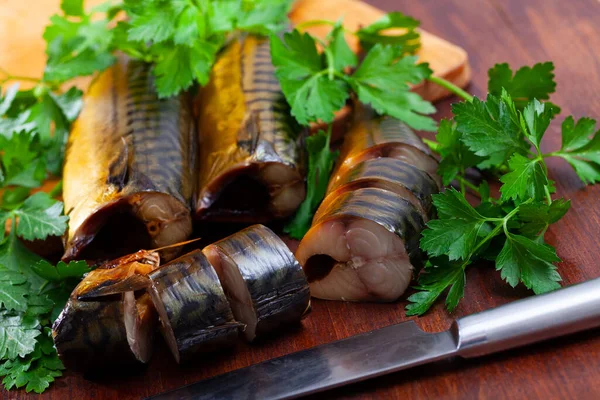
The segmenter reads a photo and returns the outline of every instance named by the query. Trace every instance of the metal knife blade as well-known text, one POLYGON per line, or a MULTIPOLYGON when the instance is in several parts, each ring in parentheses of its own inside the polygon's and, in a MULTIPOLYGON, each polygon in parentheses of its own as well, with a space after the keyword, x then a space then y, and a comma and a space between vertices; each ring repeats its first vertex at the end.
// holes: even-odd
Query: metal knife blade
POLYGON ((295 353, 244 368, 152 397, 153 400, 203 399, 290 399, 393 372, 448 357, 457 351, 457 341, 449 331, 431 334, 423 332, 412 320, 295 353))
POLYGON ((149 398, 154 400, 195 399, 291 399, 449 357, 455 355, 466 358, 475 357, 600 326, 600 278, 592 280, 542 295, 527 298, 456 320, 449 331, 431 334, 423 332, 414 322, 409 321, 281 357, 202 381, 149 398))

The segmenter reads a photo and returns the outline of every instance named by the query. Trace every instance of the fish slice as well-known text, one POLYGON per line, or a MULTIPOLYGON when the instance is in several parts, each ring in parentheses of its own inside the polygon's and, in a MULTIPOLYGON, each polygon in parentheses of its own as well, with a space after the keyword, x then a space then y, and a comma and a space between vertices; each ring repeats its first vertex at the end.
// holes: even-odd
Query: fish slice
POLYGON ((457 319, 449 330, 433 334, 424 332, 412 321, 405 322, 281 357, 205 380, 152 397, 153 400, 194 399, 292 399, 416 366, 455 356, 469 358, 480 356, 600 326, 600 278, 542 295, 528 298, 482 312, 457 319))

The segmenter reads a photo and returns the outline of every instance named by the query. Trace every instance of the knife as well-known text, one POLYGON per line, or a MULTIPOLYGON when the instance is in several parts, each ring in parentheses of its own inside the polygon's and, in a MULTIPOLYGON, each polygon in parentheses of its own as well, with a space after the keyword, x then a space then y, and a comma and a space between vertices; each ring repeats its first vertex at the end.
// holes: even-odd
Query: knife
POLYGON ((151 397, 154 400, 221 399, 292 399, 431 362, 455 356, 472 358, 600 326, 600 278, 548 293, 524 299, 455 320, 448 332, 424 333, 412 320, 284 356, 240 369, 151 397))

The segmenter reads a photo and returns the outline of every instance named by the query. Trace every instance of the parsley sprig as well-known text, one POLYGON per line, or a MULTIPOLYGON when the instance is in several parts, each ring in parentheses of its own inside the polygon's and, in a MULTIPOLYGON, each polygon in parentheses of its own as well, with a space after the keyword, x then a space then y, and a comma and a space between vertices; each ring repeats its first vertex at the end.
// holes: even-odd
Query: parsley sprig
POLYGON ((562 145, 560 150, 543 154, 540 144, 551 122, 560 111, 556 105, 538 100, 547 100, 556 87, 552 63, 542 63, 531 67, 524 67, 513 73, 507 64, 498 64, 489 71, 489 94, 485 100, 463 95, 465 101, 452 106, 454 117, 452 121, 442 121, 436 137, 437 142, 428 141, 429 145, 441 156, 439 171, 446 185, 457 181, 460 192, 453 188, 432 197, 440 219, 430 221, 422 235, 421 248, 431 257, 418 279, 417 292, 410 297, 406 313, 410 315, 422 315, 447 289, 446 304, 449 311, 453 310, 463 296, 466 282, 465 269, 477 261, 484 260, 493 261, 502 278, 513 287, 521 283, 538 295, 558 288, 561 278, 554 263, 561 261, 554 248, 544 242, 544 235, 549 226, 562 218, 570 208, 570 202, 562 198, 553 199, 554 186, 548 175, 545 159, 555 156, 565 158, 585 184, 600 181, 600 131, 595 131, 595 120, 583 118, 576 122, 572 117, 567 117, 562 124, 562 145), (478 187, 467 178, 467 170, 474 167, 500 179, 499 198, 491 197, 488 183, 484 180, 478 187), (480 197, 480 203, 474 208, 466 199, 467 192, 480 197))

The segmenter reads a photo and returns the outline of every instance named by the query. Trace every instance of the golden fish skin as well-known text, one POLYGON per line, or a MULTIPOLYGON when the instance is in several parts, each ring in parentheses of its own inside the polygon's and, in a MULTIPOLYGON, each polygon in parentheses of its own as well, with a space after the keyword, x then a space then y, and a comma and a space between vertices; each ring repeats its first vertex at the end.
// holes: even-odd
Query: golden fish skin
POLYGON ((310 310, 310 294, 307 280, 300 265, 284 242, 268 228, 262 225, 254 225, 206 247, 203 251, 217 272, 230 302, 235 318, 247 325, 244 334, 248 341, 291 324, 297 324, 310 310))
POLYGON ((100 371, 105 367, 115 368, 121 365, 125 366, 148 361, 152 353, 153 334, 157 321, 157 316, 148 294, 141 292, 135 293, 136 288, 127 284, 134 282, 128 279, 144 276, 157 267, 158 257, 150 252, 144 254, 138 253, 130 258, 137 260, 130 262, 125 258, 105 265, 109 268, 100 267, 88 273, 73 291, 65 307, 53 325, 53 339, 60 357, 67 367, 91 372, 100 371), (119 290, 102 293, 103 287, 111 287, 119 290))
POLYGON ((197 101, 198 112, 199 166, 198 189, 195 201, 196 218, 207 220, 262 222, 291 215, 306 196, 303 172, 302 142, 305 132, 299 128, 289 112, 289 107, 282 93, 272 65, 268 40, 247 36, 230 43, 215 64, 209 82, 201 91, 197 101))
POLYGON ((220 282, 214 269, 200 250, 195 250, 172 261, 162 266, 149 275, 152 285, 149 290, 153 302, 160 316, 163 335, 168 345, 177 362, 191 358, 197 352, 213 351, 220 348, 234 344, 238 336, 238 329, 244 325, 235 321, 230 307, 220 282))
POLYGON ((430 150, 414 132, 404 123, 394 118, 387 116, 382 117, 375 115, 374 111, 368 107, 360 104, 355 106, 355 119, 351 127, 345 136, 338 162, 330 179, 328 190, 329 193, 337 181, 351 169, 361 162, 372 159, 386 157, 398 159, 416 167, 426 172, 441 186, 441 180, 437 174, 438 161, 431 155, 430 150))
MULTIPOLYGON (((429 220, 433 215, 432 194, 439 192, 439 187, 431 176, 418 168, 397 159, 385 157, 362 161, 350 169, 331 185, 330 193, 326 196, 334 198, 345 192, 368 187, 379 188, 394 192, 412 203, 420 212, 425 220, 429 220)), ((314 219, 318 219, 317 214, 314 219)))
MULTIPOLYGON (((94 81, 85 97, 83 111, 73 126, 66 152, 63 181, 63 192, 65 208, 70 217, 69 229, 66 239, 64 259, 109 259, 143 248, 160 247, 185 240, 191 232, 190 204, 194 185, 193 174, 196 154, 195 131, 190 97, 185 94, 169 99, 159 99, 155 93, 149 65, 133 61, 120 57, 117 63, 94 81)), ((170 258, 174 254, 172 250, 162 254, 170 258)))

